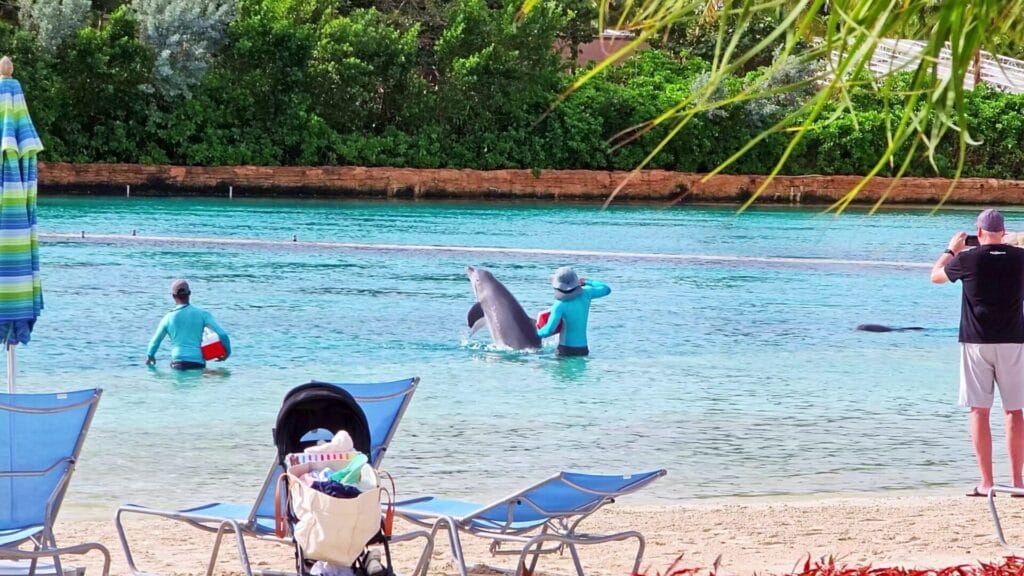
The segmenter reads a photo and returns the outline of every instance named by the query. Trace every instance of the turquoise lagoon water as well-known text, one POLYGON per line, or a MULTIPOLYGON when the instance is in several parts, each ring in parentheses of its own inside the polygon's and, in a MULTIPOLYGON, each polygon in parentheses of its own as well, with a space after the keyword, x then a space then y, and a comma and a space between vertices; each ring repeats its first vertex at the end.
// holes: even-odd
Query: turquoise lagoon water
POLYGON ((40 205, 41 232, 233 238, 299 242, 261 245, 45 239, 42 251, 46 308, 30 345, 19 350, 19 391, 48 391, 98 386, 105 391, 68 499, 71 507, 105 516, 117 501, 179 506, 214 499, 246 500, 256 493, 272 457, 271 428, 285 391, 312 378, 337 381, 382 381, 417 375, 423 380, 384 463, 397 476, 400 497, 429 491, 486 500, 562 469, 625 471, 665 467, 670 475, 633 501, 969 486, 975 472, 962 409, 956 407, 959 287, 930 285, 926 268, 954 231, 970 226, 974 212, 892 211, 879 215, 848 214, 836 219, 805 210, 754 210, 738 216, 729 207, 625 207, 604 211, 581 205, 268 202, 247 201, 47 198, 40 205), (465 314, 474 299, 463 269, 467 264, 489 267, 533 313, 550 304, 547 278, 553 268, 566 263, 613 286, 612 296, 593 304, 590 359, 558 360, 549 346, 540 354, 491 350, 485 338, 466 342, 465 314), (211 310, 231 334, 236 355, 211 374, 175 374, 166 368, 166 343, 157 370, 143 367, 146 342, 168 306, 168 283, 178 275, 192 280, 195 303, 211 310), (304 241, 632 252, 739 257, 730 261, 511 253, 309 247, 304 241), (863 322, 925 326, 925 332, 878 334, 853 331, 863 322), (902 266, 863 266, 848 259, 919 264, 902 266))

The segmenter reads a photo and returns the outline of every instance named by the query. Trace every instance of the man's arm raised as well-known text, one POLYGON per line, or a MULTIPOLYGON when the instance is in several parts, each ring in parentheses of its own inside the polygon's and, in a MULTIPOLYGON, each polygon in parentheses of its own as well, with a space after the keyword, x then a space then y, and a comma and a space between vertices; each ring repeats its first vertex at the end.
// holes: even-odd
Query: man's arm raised
POLYGON ((956 279, 951 279, 947 274, 946 267, 964 247, 967 234, 964 232, 957 232, 951 239, 947 248, 936 260, 931 271, 931 282, 938 284, 946 283, 956 279))

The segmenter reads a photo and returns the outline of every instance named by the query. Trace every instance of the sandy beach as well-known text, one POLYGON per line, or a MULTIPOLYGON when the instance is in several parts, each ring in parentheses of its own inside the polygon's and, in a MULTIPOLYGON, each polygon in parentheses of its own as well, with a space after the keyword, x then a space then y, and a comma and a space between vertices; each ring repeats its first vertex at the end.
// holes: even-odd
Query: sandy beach
MULTIPOLYGON (((643 564, 651 575, 665 570, 676 556, 684 553, 684 566, 709 568, 721 554, 721 574, 788 573, 809 554, 814 558, 833 556, 841 563, 878 566, 937 567, 996 560, 1010 554, 995 541, 986 500, 945 493, 938 495, 911 494, 791 499, 747 499, 663 506, 633 506, 616 504, 599 511, 588 525, 593 532, 635 528, 647 536, 648 547, 643 564)), ((129 520, 130 535, 140 569, 161 574, 203 574, 213 537, 175 522, 139 518, 129 520)), ((127 574, 127 566, 111 520, 79 520, 71 516, 58 524, 58 540, 65 543, 92 538, 109 546, 114 560, 112 574, 127 574)), ((624 576, 631 570, 631 545, 616 543, 580 551, 588 573, 624 576)), ((289 548, 269 543, 253 542, 249 551, 254 568, 288 570, 293 560, 289 548)), ((488 572, 488 567, 511 569, 515 563, 511 557, 491 557, 484 541, 468 537, 463 540, 473 572, 488 572)), ((1016 535, 1024 543, 1024 502, 1003 498, 1008 538, 1016 535)), ((431 564, 431 574, 454 574, 446 539, 437 540, 431 564)), ((418 543, 395 545, 396 564, 400 573, 407 574, 419 552, 418 543)), ((574 573, 569 556, 542 559, 537 571, 554 575, 574 573)), ((233 545, 223 547, 217 574, 240 573, 233 545)), ((99 564, 95 558, 83 563, 91 574, 99 574, 99 564)))

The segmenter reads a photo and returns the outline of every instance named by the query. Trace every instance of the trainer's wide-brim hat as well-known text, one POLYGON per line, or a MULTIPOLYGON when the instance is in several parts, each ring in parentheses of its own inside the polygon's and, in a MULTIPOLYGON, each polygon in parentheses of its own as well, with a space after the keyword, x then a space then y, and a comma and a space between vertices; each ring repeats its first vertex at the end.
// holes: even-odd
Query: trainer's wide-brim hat
POLYGON ((575 271, 571 267, 565 266, 556 270, 552 278, 552 286, 555 291, 555 297, 559 300, 570 300, 578 296, 582 291, 579 278, 575 271))

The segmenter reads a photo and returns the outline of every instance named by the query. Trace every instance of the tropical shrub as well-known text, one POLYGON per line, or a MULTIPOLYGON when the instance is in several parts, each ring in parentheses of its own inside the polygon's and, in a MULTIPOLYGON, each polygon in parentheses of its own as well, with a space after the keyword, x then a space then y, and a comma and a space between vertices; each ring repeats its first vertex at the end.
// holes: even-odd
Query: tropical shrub
POLYGON ((56 51, 68 42, 86 22, 91 8, 91 0, 18 0, 18 19, 25 29, 33 33, 42 47, 48 51, 56 51))
POLYGON ((133 0, 131 7, 139 24, 141 38, 154 52, 155 59, 153 75, 157 87, 165 94, 173 97, 190 94, 190 89, 202 79, 215 53, 224 43, 227 26, 233 18, 235 7, 232 0, 133 0))
MULTIPOLYGON (((704 172, 717 168, 758 135, 791 115, 798 121, 819 70, 813 62, 788 60, 728 76, 706 94, 712 71, 705 41, 642 51, 623 63, 605 70, 560 102, 570 84, 593 68, 572 71, 561 51, 565 41, 580 41, 586 27, 585 5, 542 1, 524 17, 519 2, 499 0, 229 0, 134 0, 108 15, 84 21, 55 51, 48 48, 30 15, 22 22, 0 21, 0 51, 12 56, 49 159, 79 162, 147 162, 195 165, 264 165, 343 164, 416 167, 630 170, 646 160, 651 168, 704 172), (674 139, 665 140, 677 118, 650 124, 661 112, 693 96, 732 102, 696 113, 674 139)), ((879 90, 867 74, 853 78, 846 100, 829 101, 781 170, 791 174, 865 174, 887 147, 886 126, 897 122, 914 81, 906 74, 887 76, 879 90)), ((964 175, 1024 179, 1024 97, 982 87, 966 94, 967 126, 978 145, 968 147, 964 175)), ((789 144, 788 134, 774 131, 729 165, 726 172, 769 174, 789 144)), ((907 175, 954 175, 960 140, 950 133, 938 141, 929 157, 920 145, 908 164, 907 175)), ((901 145, 899 159, 912 150, 909 142, 901 145)), ((901 166, 889 165, 882 174, 896 174, 901 166)))
POLYGON ((354 10, 349 15, 332 18, 322 26, 310 63, 314 110, 333 129, 339 132, 381 133, 389 128, 398 128, 422 120, 427 104, 427 84, 417 73, 417 49, 418 25, 401 30, 382 13, 371 8, 354 10))

